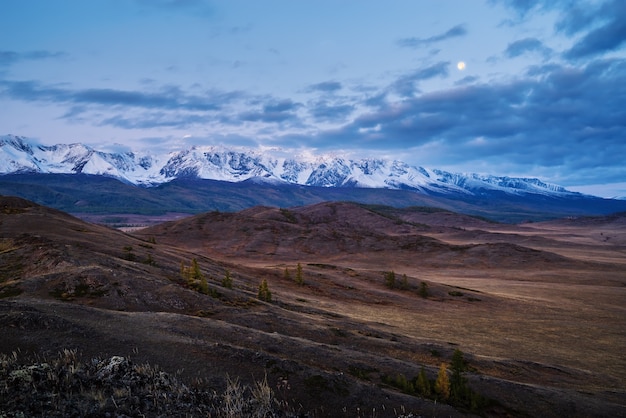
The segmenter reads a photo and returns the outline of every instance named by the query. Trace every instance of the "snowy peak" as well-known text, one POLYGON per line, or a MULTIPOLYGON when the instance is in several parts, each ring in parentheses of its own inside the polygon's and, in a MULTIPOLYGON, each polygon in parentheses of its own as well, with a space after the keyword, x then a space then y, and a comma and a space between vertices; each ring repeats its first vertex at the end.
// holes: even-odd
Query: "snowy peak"
POLYGON ((45 146, 23 137, 8 135, 0 137, 0 174, 26 172, 49 173, 80 173, 113 177, 132 184, 148 186, 186 177, 236 182, 258 179, 268 182, 295 184, 320 187, 347 187, 401 189, 427 194, 454 194, 477 195, 498 191, 516 195, 534 194, 553 195, 580 195, 559 186, 545 183, 537 179, 502 177, 488 175, 452 173, 440 170, 413 166, 401 161, 372 158, 368 159, 354 160, 339 156, 318 156, 289 154, 271 151, 263 152, 246 149, 235 149, 219 146, 197 146, 163 155, 159 155, 143 152, 107 153, 79 143, 45 146))

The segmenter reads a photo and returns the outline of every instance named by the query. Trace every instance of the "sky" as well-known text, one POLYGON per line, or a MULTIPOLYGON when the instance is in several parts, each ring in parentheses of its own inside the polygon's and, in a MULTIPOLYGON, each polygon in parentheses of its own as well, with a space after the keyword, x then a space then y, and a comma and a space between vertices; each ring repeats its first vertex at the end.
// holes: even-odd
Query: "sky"
POLYGON ((626 0, 70 0, 0 0, 0 133, 26 136, 47 145, 81 142, 106 151, 134 150, 173 151, 196 145, 221 145, 264 149, 273 148, 361 158, 393 158, 418 166, 453 171, 536 178, 574 190, 605 197, 626 196, 626 0))

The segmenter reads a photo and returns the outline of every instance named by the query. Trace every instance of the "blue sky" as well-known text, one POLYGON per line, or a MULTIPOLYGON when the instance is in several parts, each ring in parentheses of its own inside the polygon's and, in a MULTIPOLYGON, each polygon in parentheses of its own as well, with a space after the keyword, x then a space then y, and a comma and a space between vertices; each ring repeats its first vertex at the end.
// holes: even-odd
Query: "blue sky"
POLYGON ((57 0, 0 0, 0 133, 30 136, 45 144, 81 142, 103 149, 135 149, 172 150, 187 146, 211 144, 312 150, 318 153, 345 153, 352 157, 396 158, 417 165, 454 171, 533 177, 602 196, 626 195, 626 1, 620 0, 304 0, 57 0))

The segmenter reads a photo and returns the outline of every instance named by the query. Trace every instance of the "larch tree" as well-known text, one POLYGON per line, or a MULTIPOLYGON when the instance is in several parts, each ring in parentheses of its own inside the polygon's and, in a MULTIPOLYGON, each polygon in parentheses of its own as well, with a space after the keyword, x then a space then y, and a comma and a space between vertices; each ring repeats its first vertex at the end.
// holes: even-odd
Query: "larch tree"
POLYGON ((269 288, 266 278, 265 280, 264 278, 259 286, 258 295, 258 299, 262 300, 266 302, 271 302, 272 298, 271 292, 269 288))
POLYGON ((302 285, 304 284, 303 271, 302 267, 300 263, 298 263, 297 266, 296 271, 296 275, 295 280, 297 284, 302 285))
POLYGON ((425 397, 431 396, 431 386, 430 382, 427 377, 423 366, 422 366, 418 375, 416 384, 416 388, 419 394, 425 397))
POLYGON ((224 278, 222 280, 222 286, 226 288, 232 289, 233 285, 233 280, 231 276, 230 271, 227 269, 225 272, 224 278))
POLYGON ((440 367, 434 389, 439 398, 445 401, 449 398, 450 394, 450 385, 448 376, 447 371, 447 367, 445 363, 442 363, 440 367))

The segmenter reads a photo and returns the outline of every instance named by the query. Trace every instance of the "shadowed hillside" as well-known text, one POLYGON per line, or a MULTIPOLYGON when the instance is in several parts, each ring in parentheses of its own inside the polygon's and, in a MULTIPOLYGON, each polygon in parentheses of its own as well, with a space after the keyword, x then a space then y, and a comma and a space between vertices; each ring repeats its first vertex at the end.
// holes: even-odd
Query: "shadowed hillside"
POLYGON ((71 213, 84 214, 116 215, 125 214, 162 215, 169 212, 197 214, 215 210, 223 212, 234 212, 257 206, 290 207, 308 205, 323 202, 347 201, 400 208, 415 206, 424 206, 443 209, 509 223, 536 221, 573 216, 605 215, 626 210, 626 201, 599 198, 583 195, 566 198, 555 196, 509 194, 495 191, 479 190, 474 194, 450 194, 431 192, 426 194, 413 190, 398 190, 343 187, 320 187, 267 183, 251 180, 235 183, 222 181, 182 178, 153 187, 137 187, 108 177, 78 174, 32 174, 12 174, 0 176, 0 194, 14 195, 71 213))

